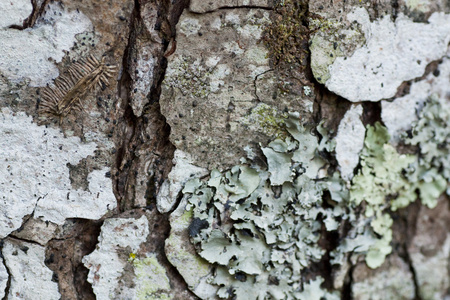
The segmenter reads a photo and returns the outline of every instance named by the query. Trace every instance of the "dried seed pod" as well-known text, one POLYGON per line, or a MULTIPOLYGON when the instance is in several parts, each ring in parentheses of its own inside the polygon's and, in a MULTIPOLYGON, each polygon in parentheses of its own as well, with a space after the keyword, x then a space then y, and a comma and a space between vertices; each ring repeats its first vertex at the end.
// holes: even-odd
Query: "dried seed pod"
POLYGON ((86 93, 94 90, 96 85, 99 85, 100 87, 109 86, 109 80, 113 77, 118 67, 114 65, 109 65, 105 63, 105 57, 102 57, 100 62, 92 55, 84 59, 79 61, 70 66, 66 72, 54 80, 54 87, 47 86, 41 90, 42 97, 42 101, 40 102, 38 112, 39 114, 55 116, 59 117, 60 121, 74 109, 82 109, 81 100, 86 93))

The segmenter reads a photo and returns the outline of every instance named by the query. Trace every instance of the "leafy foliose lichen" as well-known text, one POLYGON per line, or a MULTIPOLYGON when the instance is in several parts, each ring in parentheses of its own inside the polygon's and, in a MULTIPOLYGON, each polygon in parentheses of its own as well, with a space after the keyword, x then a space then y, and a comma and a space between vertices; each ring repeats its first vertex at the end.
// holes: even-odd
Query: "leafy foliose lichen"
MULTIPOLYGON (((226 172, 212 171, 209 180, 205 181, 194 179, 187 183, 183 191, 188 201, 187 210, 192 210, 193 217, 189 232, 199 255, 217 267, 212 283, 219 286, 218 296, 222 298, 245 299, 306 299, 304 294, 308 289, 308 284, 302 282, 302 270, 312 263, 320 260, 326 251, 318 245, 323 223, 327 230, 336 230, 345 210, 341 185, 333 185, 333 180, 327 181, 318 179, 319 170, 325 162, 317 156, 318 138, 311 134, 311 127, 300 125, 298 115, 292 114, 286 121, 286 128, 290 135, 283 140, 277 139, 261 149, 267 159, 267 168, 245 165, 239 165, 226 172), (326 209, 322 207, 322 197, 325 190, 329 190, 334 199, 332 207, 326 209)), ((320 282, 314 282, 314 289, 319 289, 320 282)))
POLYGON ((354 205, 358 206, 365 202, 365 216, 359 220, 365 229, 352 241, 348 241, 340 246, 341 251, 353 250, 366 253, 366 262, 369 267, 376 268, 382 264, 385 258, 391 251, 392 232, 391 227, 393 221, 389 213, 396 210, 407 206, 417 199, 418 193, 422 202, 428 205, 436 201, 437 197, 442 193, 446 185, 438 177, 436 170, 418 167, 417 156, 397 153, 396 149, 388 143, 390 137, 386 128, 377 122, 374 126, 368 126, 365 146, 360 155, 360 161, 361 167, 357 175, 353 178, 350 190, 350 202, 354 205))
MULTIPOLYGON (((421 188, 421 193, 422 203, 431 208, 436 206, 438 197, 447 187, 450 177, 450 126, 448 123, 450 119, 450 104, 448 100, 433 93, 428 99, 424 106, 418 115, 418 121, 413 124, 410 135, 405 137, 405 143, 408 144, 418 146, 420 150, 418 163, 415 167, 415 172, 411 172, 409 176, 410 180, 416 182, 421 188)), ((450 188, 448 188, 446 193, 450 195, 450 188)))
POLYGON ((393 221, 388 212, 396 207, 404 207, 416 199, 414 188, 404 175, 404 171, 415 161, 415 157, 410 155, 399 155, 394 147, 388 144, 389 139, 389 135, 386 128, 377 122, 374 126, 368 126, 365 144, 360 156, 360 161, 361 167, 357 175, 353 178, 350 193, 350 202, 357 206, 364 202, 365 204, 365 217, 360 221, 365 228, 364 232, 358 237, 359 241, 355 240, 347 243, 362 243, 356 252, 366 252, 366 262, 369 267, 374 268, 378 267, 383 263, 385 258, 392 250, 390 244, 392 237, 392 233, 391 226, 393 221), (375 238, 378 234, 379 239, 375 238))

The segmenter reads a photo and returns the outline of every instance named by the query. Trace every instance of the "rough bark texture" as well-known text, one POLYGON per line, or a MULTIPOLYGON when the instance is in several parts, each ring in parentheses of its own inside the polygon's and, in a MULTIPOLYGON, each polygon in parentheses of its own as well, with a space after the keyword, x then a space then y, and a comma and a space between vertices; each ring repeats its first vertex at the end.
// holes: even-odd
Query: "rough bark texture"
POLYGON ((445 1, 400 1, 142 0, 21 0, 0 2, 0 105, 0 296, 5 299, 447 299, 450 295, 450 211, 449 207, 450 155, 450 48, 450 4, 445 1), (67 114, 56 113, 62 108, 70 108, 67 114))

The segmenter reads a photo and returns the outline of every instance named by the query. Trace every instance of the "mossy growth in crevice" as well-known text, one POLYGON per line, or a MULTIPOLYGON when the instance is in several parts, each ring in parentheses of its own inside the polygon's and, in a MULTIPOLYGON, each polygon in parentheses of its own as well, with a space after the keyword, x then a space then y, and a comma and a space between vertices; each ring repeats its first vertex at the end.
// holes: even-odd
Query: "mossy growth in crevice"
POLYGON ((311 90, 313 86, 312 82, 313 78, 312 72, 310 66, 310 53, 308 44, 310 36, 310 31, 308 27, 308 2, 303 0, 299 1, 287 0, 275 0, 273 6, 273 11, 270 18, 271 22, 264 26, 264 30, 262 40, 268 51, 267 57, 270 58, 270 63, 277 75, 278 79, 278 90, 281 95, 292 94, 299 96, 300 95, 308 97, 312 94, 311 90))
POLYGON ((298 1, 286 0, 282 1, 276 0, 274 4, 274 12, 271 23, 265 28, 263 40, 269 51, 269 55, 273 60, 272 62, 275 66, 289 64, 298 64, 303 65, 308 55, 308 48, 309 30, 307 26, 308 10, 308 1, 298 1))

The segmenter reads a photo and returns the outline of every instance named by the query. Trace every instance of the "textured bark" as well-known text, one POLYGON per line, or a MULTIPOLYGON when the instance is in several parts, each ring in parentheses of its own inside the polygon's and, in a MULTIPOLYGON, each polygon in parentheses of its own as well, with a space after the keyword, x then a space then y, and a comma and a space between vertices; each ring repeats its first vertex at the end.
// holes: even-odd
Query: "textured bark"
MULTIPOLYGON (((370 221, 379 217, 364 215, 372 207, 369 199, 361 203, 338 201, 330 187, 320 190, 320 201, 304 207, 287 227, 299 224, 312 215, 310 231, 278 231, 281 242, 269 243, 267 232, 278 226, 253 219, 267 212, 260 196, 242 219, 233 215, 257 187, 251 180, 267 180, 266 197, 271 193, 274 204, 282 201, 286 186, 299 184, 296 179, 308 173, 302 197, 311 198, 315 187, 340 175, 339 188, 354 191, 356 179, 370 157, 364 157, 364 138, 374 124, 383 122, 392 138, 385 143, 401 160, 404 153, 421 160, 423 144, 405 143, 400 132, 413 132, 411 125, 421 117, 418 113, 436 93, 449 104, 448 45, 450 38, 450 5, 441 1, 417 3, 412 1, 315 1, 224 0, 218 1, 174 0, 81 0, 73 1, 21 0, 11 7, 2 5, 11 17, 0 23, 0 56, 0 127, 3 138, 1 156, 2 214, 0 293, 4 299, 27 299, 32 292, 21 285, 33 279, 37 299, 117 299, 216 299, 219 295, 233 299, 269 299, 442 299, 449 297, 450 257, 450 212, 444 187, 434 204, 425 203, 420 188, 409 176, 403 188, 416 191, 417 199, 404 207, 391 204, 403 191, 386 192, 380 214, 393 221, 389 253, 376 268, 365 257, 369 250, 345 249, 345 245, 370 232, 372 241, 382 238, 370 221), (46 95, 42 91, 77 62, 90 55, 118 67, 113 79, 87 91, 79 91, 82 109, 74 109, 65 116, 40 115, 39 110, 46 95), (212 188, 215 197, 205 198, 207 184, 193 183, 216 178, 221 173, 229 189, 212 188), (376 30, 386 30, 386 37, 398 39, 393 55, 385 43, 382 55, 369 47, 383 43, 376 30), (258 243, 263 243, 260 269, 243 266, 258 243), (437 33, 417 41, 417 51, 407 49, 416 29, 437 33), (200 233, 211 229, 221 233, 220 247, 200 233), (418 52, 421 56, 413 66, 399 64, 391 68, 392 60, 415 59, 418 52), (387 64, 374 71, 373 63, 385 55, 387 64), (220 197, 232 197, 249 192, 242 199, 219 202, 220 197), (288 281, 293 277, 297 262, 300 276, 294 283, 288 281), (293 244, 302 249, 289 260, 293 244), (351 60, 363 55, 364 68, 351 60), (377 71, 387 76, 379 88, 377 71), (307 131, 295 135, 292 123, 307 131), (294 147, 303 157, 295 164, 294 147), (337 224, 335 229, 327 228, 331 218, 337 224), (284 163, 284 175, 274 176, 284 163), (236 251, 235 255, 224 260, 227 251, 236 251), (278 264, 287 268, 275 276, 278 264), (192 202, 196 196, 211 202, 192 202), (420 44, 423 40, 436 42, 429 46, 420 44), (384 92, 392 82, 394 93, 384 92), (317 204, 315 213, 308 209, 317 204)), ((300 200, 300 191, 285 206, 287 215, 300 200)), ((448 166, 441 166, 436 176, 446 176, 448 166)), ((450 136, 449 127, 440 132, 450 136)), ((443 142, 437 149, 449 149, 443 142)))

